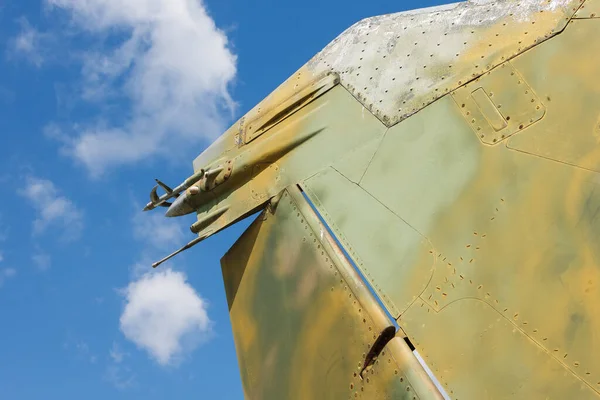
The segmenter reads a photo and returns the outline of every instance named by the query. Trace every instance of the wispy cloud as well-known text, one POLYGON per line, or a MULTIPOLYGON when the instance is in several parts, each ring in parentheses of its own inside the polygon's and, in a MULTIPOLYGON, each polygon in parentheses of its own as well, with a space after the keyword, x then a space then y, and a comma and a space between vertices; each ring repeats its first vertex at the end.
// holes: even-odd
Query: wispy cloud
POLYGON ((11 40, 8 48, 9 56, 16 57, 22 57, 34 65, 39 68, 44 64, 51 35, 47 33, 42 33, 32 26, 26 18, 22 17, 18 21, 20 28, 18 35, 11 40))
POLYGON ((32 261, 36 267, 39 271, 46 271, 51 268, 52 259, 51 261, 51 256, 47 253, 44 252, 39 249, 37 249, 32 255, 31 257, 32 261))
POLYGON ((33 224, 33 235, 39 235, 46 231, 47 228, 51 226, 58 229, 63 233, 60 236, 63 240, 68 241, 74 240, 80 237, 83 227, 83 214, 73 202, 59 192, 54 183, 49 180, 29 176, 26 181, 27 183, 25 187, 18 192, 26 198, 27 198, 36 211, 37 215, 33 224))
POLYGON ((91 349, 87 342, 83 340, 73 338, 71 334, 69 334, 67 339, 63 343, 63 349, 70 352, 74 354, 77 359, 94 364, 98 361, 97 357, 91 349))
POLYGON ((127 354, 121 350, 119 345, 115 342, 114 342, 109 352, 109 355, 111 359, 112 359, 114 363, 119 364, 122 362, 127 354))
POLYGON ((109 356, 110 360, 106 368, 104 375, 104 379, 116 388, 120 390, 128 389, 136 385, 136 377, 130 367, 124 363, 125 359, 130 355, 123 351, 119 345, 114 341, 111 348, 109 351, 109 356))
POLYGON ((185 274, 168 269, 163 271, 146 274, 136 281, 130 283, 123 291, 127 303, 120 318, 120 327, 125 337, 147 352, 161 365, 176 365, 186 354, 191 352, 203 341, 210 337, 212 324, 206 312, 206 303, 186 280, 185 274))
POLYGON ((229 48, 227 36, 218 29, 202 3, 196 0, 132 0, 125 2, 118 0, 46 0, 54 9, 63 11, 72 17, 73 24, 92 39, 97 39, 100 50, 82 51, 82 98, 88 101, 102 101, 103 107, 114 101, 127 116, 116 121, 99 112, 95 118, 78 122, 74 127, 52 135, 63 142, 63 151, 87 167, 92 175, 97 176, 109 168, 133 163, 152 156, 167 157, 175 151, 188 149, 192 144, 216 137, 225 128, 234 107, 228 88, 236 76, 236 58, 229 48))
POLYGON ((5 281, 15 276, 17 272, 14 268, 0 268, 0 287, 4 286, 5 281))
POLYGON ((97 360, 97 358, 91 351, 88 344, 85 342, 81 341, 76 343, 75 344, 74 348, 76 353, 79 358, 86 360, 93 364, 95 364, 97 360))
POLYGON ((136 376, 132 371, 130 367, 124 365, 116 364, 109 364, 105 370, 104 379, 116 388, 120 390, 125 390, 135 386, 136 384, 136 376))
POLYGON ((169 249, 179 245, 185 240, 185 234, 181 222, 176 219, 169 219, 158 213, 145 213, 140 211, 135 214, 132 222, 133 232, 136 239, 153 248, 162 249, 169 249))

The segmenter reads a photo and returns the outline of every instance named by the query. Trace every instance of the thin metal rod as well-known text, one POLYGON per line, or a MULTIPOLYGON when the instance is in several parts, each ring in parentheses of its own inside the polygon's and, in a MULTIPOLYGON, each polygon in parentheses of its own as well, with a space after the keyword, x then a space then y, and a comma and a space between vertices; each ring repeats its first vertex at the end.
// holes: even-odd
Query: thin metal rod
POLYGON ((204 240, 207 236, 201 236, 193 240, 178 250, 174 252, 162 259, 152 264, 152 267, 155 268, 180 253, 194 246, 204 240))

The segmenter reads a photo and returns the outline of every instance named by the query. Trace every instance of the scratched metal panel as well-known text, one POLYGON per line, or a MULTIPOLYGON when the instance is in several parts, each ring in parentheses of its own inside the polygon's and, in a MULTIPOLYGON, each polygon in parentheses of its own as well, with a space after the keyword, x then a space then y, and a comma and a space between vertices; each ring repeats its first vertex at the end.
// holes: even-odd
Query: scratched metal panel
POLYGON ((335 255, 314 229, 316 216, 308 212, 309 206, 299 194, 301 202, 285 191, 273 214, 267 211, 263 212, 222 259, 222 269, 239 364, 246 398, 253 399, 334 399, 353 398, 376 399, 398 398, 402 399, 435 398, 434 394, 421 397, 403 371, 409 365, 396 357, 400 354, 392 348, 382 353, 373 367, 366 372, 362 381, 358 375, 366 355, 382 325, 367 310, 377 304, 364 304, 337 264, 335 255))
POLYGON ((574 20, 563 33, 544 44, 516 58, 513 63, 546 104, 548 113, 539 124, 511 138, 507 144, 511 148, 561 162, 600 172, 600 23, 596 19, 574 20))
MULTIPOLYGON (((500 146, 486 146, 479 141, 451 97, 446 97, 388 131, 361 184, 368 192, 431 241, 437 258, 432 279, 421 296, 432 314, 426 318, 416 317, 413 304, 405 315, 412 315, 409 325, 403 314, 399 320, 411 339, 420 343, 419 351, 427 353, 442 375, 451 372, 451 379, 442 378, 454 392, 472 393, 474 398, 484 398, 491 393, 505 393, 502 388, 491 386, 489 391, 468 392, 483 389, 472 382, 496 383, 498 375, 506 385, 513 385, 524 393, 537 390, 539 380, 525 381, 513 371, 517 365, 528 365, 547 380, 548 390, 566 393, 574 376, 595 394, 600 386, 600 361, 595 350, 600 346, 600 274, 600 180, 596 173, 500 146), (469 330, 471 336, 482 335, 488 330, 479 313, 458 312, 454 317, 444 318, 444 310, 462 299, 477 299, 495 310, 514 332, 529 338, 529 343, 545 355, 547 362, 542 363, 529 358, 529 353, 502 341, 502 335, 494 335, 494 341, 469 342, 462 356, 473 364, 458 363, 454 353, 437 351, 431 343, 445 340, 444 335, 452 333, 451 338, 462 337, 463 330, 469 330), (491 376, 479 365, 485 361, 496 365, 495 376, 491 376), (560 373, 553 372, 556 362, 563 368, 560 373), (426 334, 419 327, 423 324, 431 329, 426 334)), ((549 107, 546 117, 514 137, 547 130, 546 119, 553 120, 552 113, 564 115, 565 111, 549 107)), ((571 140, 574 131, 563 129, 563 144, 571 140)), ((567 96, 576 99, 577 92, 567 96)))
POLYGON ((307 194, 349 254, 370 282, 392 315, 399 316, 417 297, 426 287, 431 278, 435 259, 431 245, 427 240, 404 221, 385 207, 360 187, 349 180, 333 169, 328 169, 304 182, 302 186, 307 194))
POLYGON ((584 18, 600 18, 600 0, 586 0, 584 4, 578 10, 574 17, 575 18, 583 19, 584 18))

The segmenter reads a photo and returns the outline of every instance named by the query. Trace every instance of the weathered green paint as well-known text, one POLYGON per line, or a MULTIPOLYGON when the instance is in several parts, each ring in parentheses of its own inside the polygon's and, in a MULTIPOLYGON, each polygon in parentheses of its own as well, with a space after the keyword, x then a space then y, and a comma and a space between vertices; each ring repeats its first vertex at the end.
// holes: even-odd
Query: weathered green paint
MULTIPOLYGON (((543 397, 560 392, 559 388, 571 388, 572 378, 587 382, 587 390, 595 390, 599 377, 596 357, 589 350, 598 346, 593 332, 597 332, 600 321, 597 310, 600 294, 596 288, 600 273, 598 241, 600 237, 600 227, 594 220, 595 210, 600 207, 596 174, 538 157, 516 152, 501 146, 483 147, 451 99, 443 99, 414 117, 389 131, 378 155, 390 171, 410 171, 400 177, 397 197, 366 180, 374 195, 382 200, 384 204, 419 230, 433 244, 437 258, 434 276, 427 289, 421 296, 431 315, 415 311, 416 303, 398 321, 430 363, 447 389, 468 398, 484 398, 487 393, 506 393, 492 383, 498 382, 520 388, 525 394, 540 389, 528 375, 514 374, 514 365, 528 365, 549 384, 543 397), (466 335, 476 336, 495 329, 482 323, 483 315, 460 312, 460 319, 444 316, 447 306, 475 298, 487 304, 503 322, 512 324, 513 331, 527 337, 533 348, 543 351, 548 360, 544 365, 528 357, 531 352, 511 351, 510 363, 501 361, 510 347, 502 341, 502 335, 493 335, 494 339, 476 343, 469 339, 466 349, 450 343, 466 335), (404 124, 416 137, 431 137, 428 150, 419 142, 411 143, 409 138, 404 144, 405 151, 432 155, 419 164, 391 154, 384 158, 385 141, 390 137, 401 138, 404 124), (453 180, 452 166, 464 165, 466 160, 477 160, 476 166, 453 180), (445 187, 446 199, 439 193, 421 194, 420 207, 416 204, 419 188, 445 187), (428 160, 445 160, 447 173, 432 168, 428 160), (483 363, 496 366, 493 381, 479 365, 483 363), (437 145, 450 138, 463 145, 458 147, 437 145), (437 351, 436 340, 450 346, 445 352, 437 351), (432 119, 441 121, 439 127, 427 125, 432 119), (452 338, 449 342, 442 341, 439 331, 452 338), (553 372, 557 363, 564 368, 560 374, 553 372), (485 390, 473 381, 486 382, 485 390), (418 131, 413 128, 419 125, 425 129, 418 131)), ((519 134, 525 135, 543 127, 540 122, 519 134)), ((364 178, 372 176, 370 169, 364 178)))
POLYGON ((417 348, 453 399, 513 398, 600 398, 600 256, 600 43, 599 0, 496 1, 480 1, 367 19, 355 24, 246 115, 194 161, 194 170, 216 171, 213 183, 204 178, 184 193, 201 221, 199 237, 211 235, 259 209, 264 211, 223 260, 223 272, 244 388, 248 398, 369 398, 436 397, 436 391, 402 338, 406 335, 417 348), (382 309, 302 196, 300 185, 401 326, 395 338, 387 344, 374 367, 367 372, 368 384, 355 377, 378 333, 389 325, 382 309), (322 78, 341 82, 319 92, 322 78))
POLYGON ((381 135, 349 153, 337 162, 333 164, 333 168, 338 171, 351 181, 355 183, 359 183, 363 176, 376 151, 380 144, 384 132, 381 132, 381 135))
POLYGON ((600 18, 600 0, 586 0, 583 5, 579 8, 574 17, 579 19, 594 18, 600 18))
POLYGON ((315 230, 319 222, 296 188, 290 188, 298 193, 294 196, 285 190, 273 213, 263 212, 222 260, 223 273, 242 378, 247 398, 302 399, 347 398, 383 399, 392 397, 397 399, 438 398, 435 390, 427 381, 425 373, 415 374, 418 364, 410 352, 389 349, 380 356, 373 367, 367 370, 361 380, 358 375, 362 368, 366 353, 373 344, 378 333, 389 324, 372 299, 348 274, 352 274, 325 239, 323 230, 315 230))
POLYGON ((463 115, 475 133, 483 143, 491 145, 499 143, 540 120, 545 115, 545 107, 526 81, 513 66, 510 62, 507 62, 453 92, 452 95, 463 115))
POLYGON ((412 227, 380 203, 367 192, 332 169, 328 169, 304 182, 302 186, 312 201, 356 264, 366 276, 392 314, 396 317, 408 308, 426 287, 431 278, 435 261, 431 244, 412 227))
POLYGON ((192 199, 192 206, 198 209, 198 220, 202 219, 215 210, 228 206, 228 211, 199 234, 216 233, 263 204, 289 185, 301 181, 342 158, 350 151, 382 136, 386 128, 381 122, 365 109, 342 87, 338 85, 310 102, 277 125, 270 129, 248 144, 229 152, 227 158, 232 160, 233 172, 241 171, 238 178, 209 192, 215 198, 212 202, 202 205, 203 198, 192 199), (340 142, 340 132, 344 133, 340 142))
POLYGON ((600 172, 600 106, 600 51, 600 21, 593 19, 573 20, 565 32, 549 41, 543 46, 537 47, 513 60, 513 64, 531 85, 534 91, 542 98, 548 111, 539 129, 529 130, 510 139, 508 144, 510 148, 594 171, 600 172))
POLYGON ((416 115, 390 129, 385 136, 361 182, 363 188, 394 212, 411 210, 398 215, 419 232, 429 232, 437 217, 437 213, 452 206, 471 178, 477 173, 483 148, 471 128, 465 132, 466 121, 462 118, 456 119, 456 107, 450 97, 446 97, 435 104, 424 109, 416 115))
POLYGON ((550 357, 545 349, 537 344, 484 301, 472 297, 451 303, 438 313, 423 300, 419 301, 403 316, 402 321, 407 325, 418 349, 423 349, 424 358, 453 399, 586 399, 597 398, 597 393, 569 372, 557 359, 550 357))

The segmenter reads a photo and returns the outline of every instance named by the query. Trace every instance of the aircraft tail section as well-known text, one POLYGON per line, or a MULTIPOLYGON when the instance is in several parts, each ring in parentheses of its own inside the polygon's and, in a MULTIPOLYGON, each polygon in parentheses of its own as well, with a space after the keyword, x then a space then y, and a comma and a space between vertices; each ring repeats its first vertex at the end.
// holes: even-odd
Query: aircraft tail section
POLYGON ((222 259, 222 268, 244 390, 248 399, 313 399, 344 398, 382 399, 441 399, 441 396, 403 338, 403 332, 396 330, 357 273, 353 268, 303 196, 299 188, 294 185, 284 190, 278 201, 270 204, 222 259))

